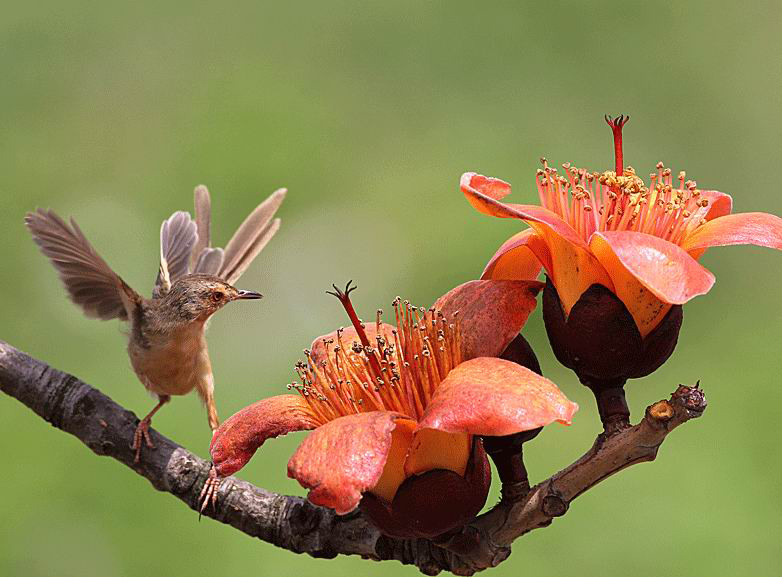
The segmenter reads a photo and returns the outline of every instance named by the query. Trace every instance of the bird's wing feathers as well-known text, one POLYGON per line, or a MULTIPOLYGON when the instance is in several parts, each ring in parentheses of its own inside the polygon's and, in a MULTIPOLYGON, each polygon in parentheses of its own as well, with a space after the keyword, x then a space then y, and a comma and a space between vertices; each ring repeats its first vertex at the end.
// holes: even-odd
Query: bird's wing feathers
POLYGON ((198 240, 192 252, 192 273, 218 275, 222 265, 224 252, 222 248, 211 248, 211 202, 208 190, 205 186, 201 185, 194 190, 194 199, 198 240))
POLYGON ((198 240, 196 223, 192 219, 189 213, 182 211, 178 211, 162 223, 160 233, 160 266, 153 293, 153 297, 159 297, 167 293, 174 282, 189 273, 191 254, 198 240))
MULTIPOLYGON (((188 212, 178 211, 162 223, 160 233, 160 266, 152 296, 158 298, 166 294, 174 282, 191 272, 217 275, 233 285, 279 229, 281 219, 272 219, 285 197, 286 189, 277 190, 251 213, 240 226, 224 249, 210 247, 210 225, 211 205, 208 190, 202 185, 195 189, 195 222, 188 212)), ((127 319, 126 304, 141 302, 141 297, 116 275, 88 242, 76 223, 72 219, 70 226, 52 211, 39 210, 26 216, 25 221, 36 242, 56 267, 73 301, 81 307, 87 315, 105 319, 116 318, 127 319)))
POLYGON ((229 284, 234 284, 241 276, 250 265, 255 258, 271 239, 280 227, 281 219, 277 218, 268 223, 261 229, 256 231, 251 243, 249 243, 243 248, 243 252, 237 254, 233 261, 228 261, 227 257, 224 258, 224 262, 219 275, 226 280, 229 284))
POLYGON ((216 276, 218 275, 223 262, 223 256, 224 252, 222 248, 203 248, 195 264, 193 271, 195 273, 212 275, 216 276))
POLYGON ((82 308, 86 315, 106 320, 114 318, 127 319, 128 314, 125 303, 140 302, 141 297, 118 276, 98 254, 72 219, 69 224, 52 211, 39 209, 26 215, 25 222, 35 241, 42 251, 53 263, 73 302, 82 308))
POLYGON ((212 248, 210 242, 210 196, 205 186, 198 186, 195 191, 196 222, 198 233, 198 240, 192 254, 194 273, 212 274, 220 277, 230 284, 235 283, 280 227, 280 219, 272 219, 275 213, 284 199, 287 190, 281 189, 273 193, 251 213, 239 227, 225 248, 212 248))
POLYGON ((284 199, 287 189, 279 189, 258 206, 244 221, 237 230, 225 248, 223 261, 219 275, 230 284, 234 283, 241 275, 278 230, 280 223, 279 219, 271 220, 284 199))
POLYGON ((210 196, 208 190, 205 186, 201 185, 194 190, 195 219, 197 228, 198 240, 195 245, 192 253, 191 268, 195 270, 203 251, 211 246, 211 205, 210 196))

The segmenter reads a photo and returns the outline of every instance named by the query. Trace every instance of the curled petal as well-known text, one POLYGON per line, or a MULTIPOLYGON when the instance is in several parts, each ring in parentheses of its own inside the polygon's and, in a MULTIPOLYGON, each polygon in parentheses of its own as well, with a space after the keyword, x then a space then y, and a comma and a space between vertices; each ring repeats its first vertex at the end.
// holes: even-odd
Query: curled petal
POLYGON ((473 196, 479 203, 473 204, 477 210, 492 215, 492 212, 487 212, 491 205, 487 205, 479 201, 480 196, 485 196, 498 201, 511 193, 511 185, 503 180, 493 177, 489 177, 471 172, 463 174, 460 180, 460 187, 467 196, 468 200, 472 203, 473 195, 469 194, 468 191, 473 191, 478 194, 473 196))
POLYGON ((551 262, 547 247, 540 237, 536 235, 533 229, 527 229, 511 237, 502 244, 486 266, 480 279, 507 280, 535 280, 540 272, 542 262, 551 262), (545 259, 539 259, 537 254, 543 254, 545 259))
POLYGON ((778 249, 782 249, 782 219, 772 214, 756 212, 732 214, 711 220, 698 227, 683 240, 682 248, 687 251, 692 251, 717 246, 748 244, 778 249))
POLYGON ((460 186, 467 199, 478 211, 488 215, 504 218, 514 218, 526 221, 544 224, 570 243, 586 248, 586 243, 570 225, 557 214, 541 206, 513 204, 500 202, 500 199, 510 193, 510 184, 498 179, 468 172, 461 176, 460 186))
POLYGON ((526 221, 544 242, 548 249, 547 254, 536 250, 536 245, 531 243, 530 247, 546 269, 557 287, 566 315, 578 299, 592 284, 601 284, 612 289, 610 278, 598 261, 591 253, 585 241, 568 223, 555 213, 543 207, 532 205, 509 204, 500 202, 497 194, 490 194, 496 189, 504 191, 506 186, 509 193, 510 185, 501 181, 473 173, 465 173, 461 180, 461 189, 471 204, 482 213, 503 218, 514 218, 526 221))
POLYGON ((468 282, 458 286, 439 298, 433 307, 442 312, 445 318, 452 322, 457 311, 461 325, 462 360, 485 356, 499 356, 519 332, 536 305, 536 296, 544 285, 537 281, 526 281, 479 280, 468 282))
MULTIPOLYGON (((700 207, 690 216, 690 221, 694 223, 698 223, 702 221, 708 221, 728 215, 732 212, 732 198, 727 194, 714 190, 702 190, 699 197, 707 201, 706 207, 700 207)), ((702 249, 686 250, 690 255, 697 260, 698 260, 707 249, 703 248, 702 249)), ((686 232, 683 239, 687 236, 686 232)), ((677 244, 682 244, 682 241, 677 244)))
POLYGON ((556 421, 569 425, 578 406, 567 399, 554 383, 526 368, 506 360, 494 358, 477 358, 461 364, 451 371, 435 392, 418 425, 419 430, 429 428, 454 433, 502 436, 538 428, 556 421))
POLYGON ((701 190, 700 198, 708 201, 705 214, 703 218, 708 221, 728 215, 732 212, 732 196, 715 190, 701 190))
POLYGON ((714 282, 714 276, 683 249, 668 241, 648 234, 632 231, 603 231, 592 236, 591 248, 611 276, 615 293, 623 302, 635 320, 643 337, 652 331, 662 320, 672 304, 683 304, 696 296, 708 293, 714 282))
POLYGON ((286 434, 290 432, 313 429, 320 424, 304 398, 299 395, 287 394, 264 399, 242 409, 221 424, 213 436, 210 449, 213 462, 220 476, 228 476, 241 469, 250 459, 265 440, 286 434))
POLYGON ((402 415, 384 411, 374 411, 340 417, 319 427, 304 440, 290 460, 288 466, 288 475, 310 490, 308 497, 311 502, 332 508, 339 514, 345 514, 355 509, 360 501, 363 492, 373 488, 381 478, 392 446, 392 433, 400 419, 411 421, 402 415))

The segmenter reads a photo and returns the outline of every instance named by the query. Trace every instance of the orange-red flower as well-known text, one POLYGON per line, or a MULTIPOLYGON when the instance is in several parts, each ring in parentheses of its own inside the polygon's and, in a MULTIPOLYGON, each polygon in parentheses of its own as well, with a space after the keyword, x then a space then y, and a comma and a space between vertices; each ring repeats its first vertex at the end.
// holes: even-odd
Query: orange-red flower
POLYGON ((301 383, 291 385, 298 393, 266 398, 234 414, 216 431, 210 449, 218 475, 229 475, 243 467, 265 440, 293 431, 314 429, 290 459, 287 473, 309 489, 309 500, 344 515, 363 503, 366 511, 387 534, 433 536, 469 521, 485 503, 491 472, 478 435, 506 435, 538 428, 557 420, 568 425, 576 408, 553 383, 519 364, 498 358, 526 322, 542 284, 535 281, 483 281, 466 282, 443 296, 428 310, 395 300, 395 326, 382 321, 379 310, 376 322, 363 324, 356 315, 346 291, 337 291, 354 325, 315 339, 305 362, 297 365, 301 383))
POLYGON ((660 162, 647 184, 629 167, 622 167, 621 130, 626 120, 624 116, 612 121, 607 117, 615 136, 616 170, 597 173, 564 164, 561 174, 544 160, 535 177, 541 205, 510 204, 501 201, 512 191, 508 182, 470 172, 461 177, 461 189, 475 209, 492 216, 524 220, 530 227, 507 240, 490 259, 482 275, 482 279, 535 279, 543 267, 550 279, 544 294, 544 316, 551 341, 559 360, 575 370, 586 385, 597 379, 621 384, 628 378, 642 376, 656 369, 672 353, 681 320, 680 305, 710 290, 715 277, 697 261, 707 248, 720 245, 753 244, 782 250, 782 219, 763 212, 732 214, 732 197, 714 190, 702 190, 682 172, 676 176, 660 162))
POLYGON ((713 190, 701 190, 680 171, 675 185, 671 171, 659 163, 648 188, 629 166, 618 179, 614 172, 594 173, 564 165, 564 177, 544 162, 544 168, 538 171, 537 182, 542 206, 510 204, 499 201, 511 192, 510 184, 470 172, 462 176, 461 187, 471 204, 481 212, 494 216, 524 220, 532 227, 515 235, 503 244, 487 264, 481 279, 535 279, 542 266, 551 277, 567 314, 588 287, 598 283, 612 290, 629 309, 643 337, 656 327, 672 305, 680 304, 709 291, 715 279, 697 260, 709 247, 738 244, 750 244, 782 249, 782 218, 761 212, 731 214, 732 200, 729 195, 713 190))

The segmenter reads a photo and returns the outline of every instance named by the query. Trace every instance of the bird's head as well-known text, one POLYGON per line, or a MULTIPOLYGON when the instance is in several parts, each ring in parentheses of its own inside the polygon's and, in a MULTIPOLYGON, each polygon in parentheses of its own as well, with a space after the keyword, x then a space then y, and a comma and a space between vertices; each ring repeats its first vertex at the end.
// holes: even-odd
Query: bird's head
POLYGON ((237 289, 217 276, 201 274, 193 274, 181 278, 172 285, 170 291, 165 295, 164 300, 176 313, 181 320, 191 321, 196 320, 205 320, 215 312, 228 303, 237 300, 261 299, 262 295, 257 292, 237 289))

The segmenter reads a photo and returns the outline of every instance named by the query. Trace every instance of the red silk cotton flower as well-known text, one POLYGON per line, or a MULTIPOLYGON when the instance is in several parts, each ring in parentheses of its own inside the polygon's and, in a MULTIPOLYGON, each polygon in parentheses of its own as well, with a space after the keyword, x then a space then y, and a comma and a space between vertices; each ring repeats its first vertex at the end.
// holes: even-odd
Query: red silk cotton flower
POLYGON ((291 385, 298 393, 266 398, 238 412, 221 425, 213 437, 211 452, 218 476, 230 475, 244 466, 266 439, 293 431, 314 429, 288 462, 288 474, 309 489, 309 500, 344 514, 361 507, 385 533, 397 536, 435 536, 470 521, 484 505, 490 481, 490 468, 479 435, 505 435, 535 429, 555 421, 569 424, 577 406, 568 400, 551 381, 518 364, 497 358, 517 335, 535 305, 535 297, 543 285, 535 281, 480 281, 466 282, 443 296, 428 310, 395 300, 396 326, 384 323, 379 312, 375 323, 361 323, 349 300, 350 287, 337 292, 354 325, 315 339, 306 361, 297 365, 301 383, 291 385))
POLYGON ((621 116, 615 120, 607 119, 615 135, 616 171, 592 172, 565 164, 561 174, 545 161, 535 177, 541 206, 506 203, 502 201, 512 191, 508 182, 470 172, 461 177, 461 189, 474 208, 487 215, 523 220, 531 227, 509 238, 490 259, 482 275, 482 279, 535 279, 543 267, 549 279, 544 294, 544 318, 551 342, 558 359, 577 373, 582 382, 594 389, 621 386, 626 379, 647 375, 661 365, 674 350, 681 322, 681 304, 709 291, 716 278, 697 261, 708 247, 748 243, 782 250, 782 219, 763 212, 732 214, 732 197, 719 191, 700 189, 681 172, 676 177, 659 162, 647 185, 630 167, 622 168, 621 130, 627 119, 621 116))

